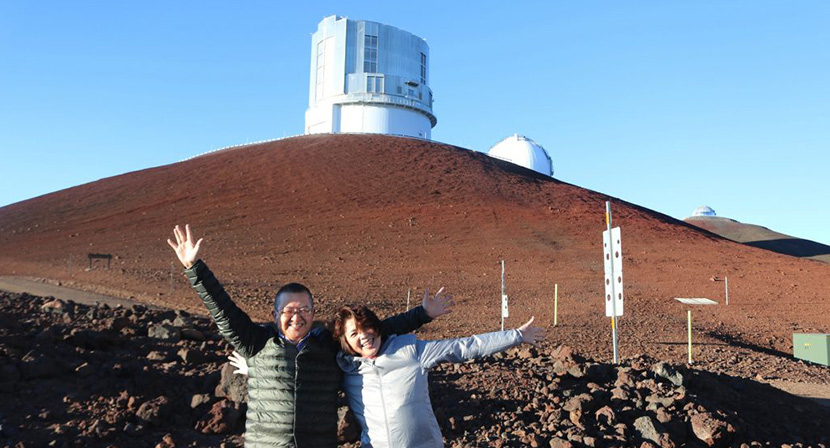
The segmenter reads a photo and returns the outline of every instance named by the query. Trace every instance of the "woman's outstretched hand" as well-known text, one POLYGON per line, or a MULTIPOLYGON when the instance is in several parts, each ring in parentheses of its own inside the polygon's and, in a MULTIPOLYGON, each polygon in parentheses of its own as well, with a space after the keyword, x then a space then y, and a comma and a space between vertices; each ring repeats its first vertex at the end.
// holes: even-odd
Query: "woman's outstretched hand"
POLYGON ((530 344, 538 347, 538 343, 545 338, 545 330, 540 327, 531 326, 535 318, 531 316, 530 320, 520 327, 518 329, 522 336, 522 342, 530 344))
POLYGON ((425 289, 422 305, 428 316, 432 319, 434 319, 442 315, 450 313, 453 304, 452 299, 452 295, 444 294, 444 289, 442 286, 434 296, 430 296, 428 289, 425 289))
POLYGON ((173 231, 176 239, 176 243, 173 243, 170 239, 166 240, 176 253, 180 261, 186 269, 192 267, 195 262, 198 258, 198 252, 203 239, 200 239, 194 243, 194 240, 188 223, 185 227, 185 233, 181 229, 177 224, 173 231))

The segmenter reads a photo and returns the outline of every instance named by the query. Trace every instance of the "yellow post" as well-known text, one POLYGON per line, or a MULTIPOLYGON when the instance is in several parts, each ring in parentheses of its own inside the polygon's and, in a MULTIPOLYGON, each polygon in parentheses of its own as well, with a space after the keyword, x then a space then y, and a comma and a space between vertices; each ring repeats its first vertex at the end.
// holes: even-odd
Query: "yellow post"
POLYGON ((687 310, 688 322, 688 360, 689 364, 693 364, 692 353, 692 323, 691 310, 687 310))
POLYGON ((554 326, 557 326, 558 321, 557 316, 558 318, 558 284, 555 284, 555 291, 554 312, 554 326))

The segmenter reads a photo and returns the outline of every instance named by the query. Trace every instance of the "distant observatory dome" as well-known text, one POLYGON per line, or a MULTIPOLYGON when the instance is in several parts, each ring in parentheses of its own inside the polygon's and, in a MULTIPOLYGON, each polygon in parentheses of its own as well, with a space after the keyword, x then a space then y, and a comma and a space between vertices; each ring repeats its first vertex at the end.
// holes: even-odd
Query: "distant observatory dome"
POLYGON ((553 172, 552 160, 548 153, 543 147, 527 137, 516 134, 509 136, 490 148, 487 154, 492 157, 507 161, 533 170, 551 177, 553 172))
POLYGON ((693 217, 704 216, 716 216, 715 212, 711 207, 707 206, 700 206, 695 209, 692 214, 693 217))
POLYGON ((400 135, 430 139, 432 129, 438 121, 432 110, 433 94, 429 86, 429 47, 423 39, 401 29, 375 22, 349 19, 333 15, 322 20, 311 37, 311 58, 309 96, 309 106, 305 115, 305 134, 332 133, 370 133, 400 135))

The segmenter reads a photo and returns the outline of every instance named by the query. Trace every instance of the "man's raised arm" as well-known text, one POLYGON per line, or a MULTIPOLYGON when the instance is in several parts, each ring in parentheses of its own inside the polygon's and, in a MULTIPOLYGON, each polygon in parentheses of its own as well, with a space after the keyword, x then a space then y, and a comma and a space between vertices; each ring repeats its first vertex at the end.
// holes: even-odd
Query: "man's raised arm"
POLYGON ((198 254, 202 241, 201 237, 195 244, 189 225, 186 225, 184 233, 178 225, 174 229, 176 244, 168 238, 167 243, 174 249, 180 261, 185 268, 185 275, 204 303, 214 320, 221 333, 239 352, 248 357, 252 356, 263 348, 269 337, 269 333, 267 329, 252 322, 249 316, 237 306, 233 302, 220 283, 202 260, 198 259, 198 254))

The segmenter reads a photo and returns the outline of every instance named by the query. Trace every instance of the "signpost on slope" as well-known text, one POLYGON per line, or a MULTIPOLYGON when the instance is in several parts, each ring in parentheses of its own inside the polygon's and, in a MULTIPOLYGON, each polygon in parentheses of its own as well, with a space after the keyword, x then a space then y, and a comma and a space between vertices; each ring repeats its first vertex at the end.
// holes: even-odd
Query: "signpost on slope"
MULTIPOLYGON (((723 280, 725 284, 725 305, 729 306, 729 298, 728 281, 728 277, 726 276, 725 275, 723 280)), ((721 281, 718 277, 714 277, 714 281, 716 282, 721 281)))
POLYGON ((506 295, 505 284, 505 269, 504 260, 501 260, 501 331, 504 331, 504 318, 509 317, 508 306, 508 296, 506 295))
POLYGON ((605 294, 606 316, 611 318, 613 349, 613 360, 615 364, 619 363, 618 344, 616 318, 623 315, 623 295, 621 241, 620 227, 612 228, 612 221, 610 201, 606 201, 606 218, 607 230, 603 232, 603 244, 605 276, 605 294))
MULTIPOLYGON (((679 302, 688 305, 717 305, 716 301, 706 298, 674 298, 679 302)), ((688 362, 691 366, 693 362, 692 350, 692 322, 691 307, 687 311, 688 340, 688 362)))

